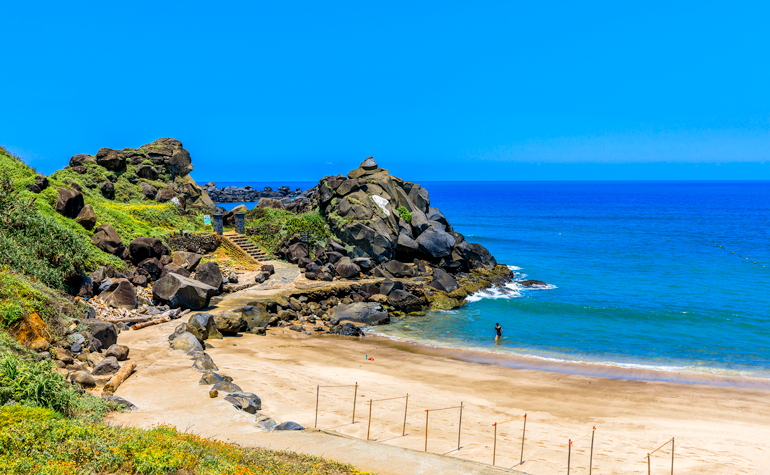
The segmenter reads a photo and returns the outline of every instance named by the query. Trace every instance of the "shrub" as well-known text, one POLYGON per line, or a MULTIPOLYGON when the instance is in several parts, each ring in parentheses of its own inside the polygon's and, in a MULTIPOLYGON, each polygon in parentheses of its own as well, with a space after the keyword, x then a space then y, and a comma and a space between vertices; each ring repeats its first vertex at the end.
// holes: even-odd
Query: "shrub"
POLYGON ((34 206, 34 198, 24 200, 7 179, 3 178, 0 182, 0 207, 3 211, 0 221, 0 266, 33 276, 53 288, 63 289, 67 279, 77 275, 79 270, 92 268, 101 263, 112 263, 117 260, 95 248, 86 238, 65 228, 55 218, 43 215, 34 206))
POLYGON ((349 465, 293 453, 246 448, 179 432, 175 428, 164 425, 148 430, 91 424, 75 419, 66 419, 49 410, 14 406, 0 408, 0 472, 9 475, 46 474, 69 475, 117 473, 126 474, 253 475, 292 474, 325 475, 362 474, 349 465))
POLYGON ((405 221, 410 224, 411 224, 412 220, 412 214, 403 206, 398 206, 397 211, 401 217, 405 221))
POLYGON ((280 210, 269 208, 257 208, 247 215, 247 225, 249 229, 251 239, 266 252, 274 254, 283 239, 299 234, 306 233, 311 237, 311 243, 316 244, 325 243, 331 233, 325 219, 315 210, 304 213, 295 213, 285 210, 280 210))
POLYGON ((66 327, 64 322, 72 318, 80 318, 85 312, 85 305, 71 301, 63 292, 50 289, 41 283, 33 281, 23 275, 0 269, 0 314, 5 328, 10 328, 24 316, 36 313, 45 321, 51 334, 55 337, 62 336, 66 327))

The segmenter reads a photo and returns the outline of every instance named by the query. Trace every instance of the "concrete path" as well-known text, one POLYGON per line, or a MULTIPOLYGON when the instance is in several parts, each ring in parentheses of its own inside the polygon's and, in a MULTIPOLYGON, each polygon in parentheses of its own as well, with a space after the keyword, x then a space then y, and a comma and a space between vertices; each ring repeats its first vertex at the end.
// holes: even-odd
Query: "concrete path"
POLYGON ((461 459, 402 448, 380 443, 367 441, 321 431, 295 432, 285 432, 257 433, 233 441, 243 445, 280 450, 286 450, 336 460, 341 460, 356 466, 359 470, 372 472, 381 475, 498 475, 510 473, 527 475, 523 472, 496 467, 461 459))

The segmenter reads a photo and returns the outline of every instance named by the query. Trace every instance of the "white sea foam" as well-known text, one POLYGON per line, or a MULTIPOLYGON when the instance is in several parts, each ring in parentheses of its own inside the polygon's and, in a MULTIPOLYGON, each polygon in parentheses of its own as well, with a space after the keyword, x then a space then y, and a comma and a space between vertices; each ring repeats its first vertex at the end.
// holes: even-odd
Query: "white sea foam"
POLYGON ((518 283, 526 278, 528 274, 516 273, 522 269, 519 266, 507 265, 510 270, 514 272, 516 281, 508 283, 502 286, 496 286, 476 292, 465 299, 469 302, 477 302, 484 299, 512 299, 522 297, 524 292, 531 290, 552 290, 558 287, 552 284, 540 285, 535 285, 524 287, 518 283))

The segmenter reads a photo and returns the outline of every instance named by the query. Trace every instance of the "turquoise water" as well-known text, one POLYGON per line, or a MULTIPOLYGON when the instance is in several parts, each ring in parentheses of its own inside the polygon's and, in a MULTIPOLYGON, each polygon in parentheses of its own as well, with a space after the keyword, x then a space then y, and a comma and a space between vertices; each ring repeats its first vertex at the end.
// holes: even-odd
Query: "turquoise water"
POLYGON ((440 346, 523 356, 539 360, 597 363, 612 366, 770 378, 770 182, 542 182, 470 183, 425 182, 433 206, 439 207, 458 232, 487 247, 500 262, 514 267, 517 277, 543 280, 552 286, 548 289, 526 290, 514 285, 474 296, 463 309, 402 320, 388 326, 377 327, 375 332, 389 337, 440 346), (498 321, 504 329, 504 339, 496 345, 493 328, 498 321))

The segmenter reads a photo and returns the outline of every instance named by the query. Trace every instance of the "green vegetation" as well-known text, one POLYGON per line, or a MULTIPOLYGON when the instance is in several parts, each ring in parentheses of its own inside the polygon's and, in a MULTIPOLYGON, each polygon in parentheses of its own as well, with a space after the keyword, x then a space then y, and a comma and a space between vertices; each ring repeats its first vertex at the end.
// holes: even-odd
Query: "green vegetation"
POLYGON ((405 221, 410 224, 411 224, 412 220, 412 214, 403 206, 398 206, 397 211, 401 217, 405 221))
POLYGON ((13 406, 0 408, 0 472, 9 475, 43 474, 48 475, 102 474, 113 473, 128 474, 247 475, 290 474, 327 475, 362 474, 351 466, 295 453, 245 448, 178 432, 174 427, 162 426, 149 430, 91 424, 80 420, 67 419, 48 409, 13 406))
MULTIPOLYGON (((3 178, 0 182, 0 207, 3 211, 0 221, 0 268, 4 267, 32 276, 50 287, 60 289, 65 288, 66 280, 77 274, 78 270, 94 268, 102 264, 110 264, 121 268, 122 262, 116 258, 108 255, 93 246, 85 235, 63 225, 60 220, 51 215, 47 215, 35 208, 35 196, 26 197, 15 189, 7 179, 3 178)), ((76 226, 85 231, 81 226, 69 220, 76 226)))
POLYGON ((69 299, 63 292, 51 289, 39 282, 33 281, 29 277, 7 270, 0 269, 0 322, 2 328, 9 329, 23 317, 27 317, 34 313, 38 314, 46 324, 52 336, 57 339, 62 336, 65 330, 65 322, 71 318, 80 318, 85 312, 85 305, 81 303, 76 303, 69 299))
MULTIPOLYGON (((17 272, 29 275, 53 288, 64 289, 67 280, 81 271, 88 273, 100 265, 111 265, 117 268, 125 266, 122 261, 95 248, 89 240, 92 233, 74 221, 57 214, 54 208, 58 196, 57 189, 75 183, 82 189, 85 202, 93 207, 97 217, 97 225, 108 222, 126 244, 138 236, 163 237, 174 230, 198 231, 203 228, 202 214, 182 215, 173 203, 160 203, 144 200, 140 185, 128 181, 136 167, 129 165, 125 171, 117 175, 93 163, 86 164, 87 173, 82 175, 71 169, 58 170, 49 177, 49 187, 38 195, 28 191, 27 186, 34 183, 37 172, 0 147, 0 207, 5 213, 0 217, 0 268, 5 267, 17 272), (108 180, 115 180, 115 201, 103 197, 97 185, 108 180)), ((158 188, 166 187, 164 183, 144 180, 158 188)))
POLYGON ((326 240, 332 235, 324 218, 315 210, 299 214, 284 210, 279 210, 271 208, 256 208, 247 216, 246 227, 255 232, 250 237, 258 246, 266 252, 274 254, 281 242, 285 238, 304 233, 308 233, 312 244, 326 245, 326 240))

